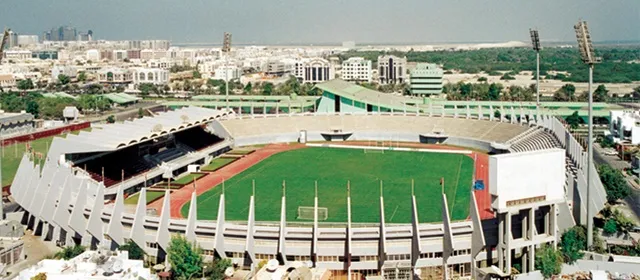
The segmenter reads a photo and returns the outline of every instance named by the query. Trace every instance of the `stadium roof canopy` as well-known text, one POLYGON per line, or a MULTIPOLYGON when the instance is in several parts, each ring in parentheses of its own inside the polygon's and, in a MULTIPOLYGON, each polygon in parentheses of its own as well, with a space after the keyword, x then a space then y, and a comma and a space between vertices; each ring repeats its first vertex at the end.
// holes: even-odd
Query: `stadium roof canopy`
POLYGON ((110 94, 105 94, 104 97, 108 99, 117 104, 125 104, 134 103, 142 99, 125 93, 108 93, 110 94))
POLYGON ((405 107, 405 104, 415 103, 421 103, 421 100, 413 100, 401 96, 369 89, 340 79, 334 79, 323 83, 317 84, 316 87, 339 96, 373 105, 388 107, 388 108, 401 109, 405 107))
POLYGON ((111 151, 119 149, 156 138, 210 122, 216 118, 227 115, 226 111, 208 109, 197 107, 185 107, 174 111, 162 112, 153 117, 145 117, 122 123, 110 124, 104 125, 100 130, 83 131, 76 135, 69 135, 65 138, 60 138, 60 141, 64 142, 67 153, 81 153, 105 151, 111 151))

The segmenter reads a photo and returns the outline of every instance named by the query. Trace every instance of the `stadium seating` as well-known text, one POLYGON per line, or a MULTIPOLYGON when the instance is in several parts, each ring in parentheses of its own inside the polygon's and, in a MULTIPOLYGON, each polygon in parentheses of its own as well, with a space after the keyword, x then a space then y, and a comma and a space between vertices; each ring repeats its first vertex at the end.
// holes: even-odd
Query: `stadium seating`
POLYGON ((503 143, 527 130, 527 127, 516 124, 494 122, 486 120, 460 119, 444 117, 410 116, 397 115, 391 116, 369 115, 319 115, 317 116, 287 116, 247 119, 230 119, 222 122, 229 132, 236 138, 266 135, 297 133, 302 130, 321 132, 328 131, 338 128, 346 132, 370 132, 425 133, 430 133, 435 130, 440 131, 449 136, 482 140, 489 142, 499 142, 503 143))
POLYGON ((199 127, 194 127, 194 128, 175 133, 175 138, 177 142, 183 144, 189 148, 194 151, 198 151, 208 147, 222 141, 222 139, 206 131, 199 127))
POLYGON ((510 152, 514 153, 547 149, 556 148, 562 148, 560 143, 554 136, 548 132, 543 128, 539 127, 535 127, 528 130, 524 133, 517 136, 513 142, 511 143, 510 152))

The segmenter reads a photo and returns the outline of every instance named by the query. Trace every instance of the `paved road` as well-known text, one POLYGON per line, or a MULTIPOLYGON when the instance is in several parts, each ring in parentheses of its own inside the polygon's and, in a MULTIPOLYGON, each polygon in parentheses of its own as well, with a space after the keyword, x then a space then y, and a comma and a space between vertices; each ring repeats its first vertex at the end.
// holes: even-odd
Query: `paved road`
POLYGON ((141 107, 144 111, 145 110, 163 106, 163 105, 158 103, 152 102, 141 102, 134 104, 120 110, 112 110, 101 114, 97 116, 93 115, 88 115, 81 120, 92 122, 101 122, 106 120, 109 115, 114 115, 117 121, 122 121, 133 117, 137 117, 138 111, 141 107))
MULTIPOLYGON (((630 163, 623 161, 616 156, 612 156, 604 155, 603 151, 599 144, 594 144, 594 162, 597 164, 607 164, 617 169, 622 169, 631 167, 630 163)), ((626 177, 628 184, 631 186, 632 194, 624 200, 626 204, 635 216, 633 219, 640 222, 640 189, 632 186, 636 185, 630 181, 636 177, 630 177, 626 177)))

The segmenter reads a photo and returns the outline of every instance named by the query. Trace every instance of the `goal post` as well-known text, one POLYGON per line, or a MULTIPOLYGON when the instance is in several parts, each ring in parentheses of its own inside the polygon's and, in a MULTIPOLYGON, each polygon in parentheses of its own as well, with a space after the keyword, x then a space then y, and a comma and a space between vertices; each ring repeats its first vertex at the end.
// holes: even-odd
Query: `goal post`
POLYGON ((384 141, 380 141, 370 140, 372 141, 368 141, 368 145, 364 147, 364 153, 384 153, 385 148, 386 149, 384 141))
MULTIPOLYGON (((299 206, 298 208, 297 219, 300 220, 306 220, 313 221, 314 219, 314 207, 308 206, 299 206)), ((325 207, 318 207, 318 219, 319 221, 323 221, 327 220, 328 216, 328 209, 325 207)))

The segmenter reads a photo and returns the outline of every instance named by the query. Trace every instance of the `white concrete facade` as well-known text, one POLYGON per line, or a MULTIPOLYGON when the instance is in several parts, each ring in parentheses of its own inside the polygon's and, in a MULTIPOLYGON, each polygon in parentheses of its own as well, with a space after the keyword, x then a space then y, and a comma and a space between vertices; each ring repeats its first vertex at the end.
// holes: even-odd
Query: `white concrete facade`
POLYGON ((390 55, 378 56, 378 62, 377 66, 378 70, 378 79, 380 84, 398 84, 406 82, 407 61, 405 57, 401 58, 396 56, 390 55))
POLYGON ((169 81, 169 71, 165 69, 153 68, 132 68, 133 74, 133 84, 138 85, 144 83, 150 83, 156 85, 166 85, 169 81))
POLYGON ((342 79, 347 81, 366 82, 370 83, 372 80, 372 62, 361 57, 352 57, 342 62, 342 69, 341 71, 342 79))
POLYGON ((609 132, 613 138, 614 142, 618 143, 621 142, 630 143, 634 145, 640 144, 640 111, 610 111, 610 117, 609 132))
POLYGON ((335 78, 334 68, 328 60, 321 58, 306 58, 300 60, 296 62, 295 67, 295 76, 303 83, 317 83, 327 81, 335 78))

